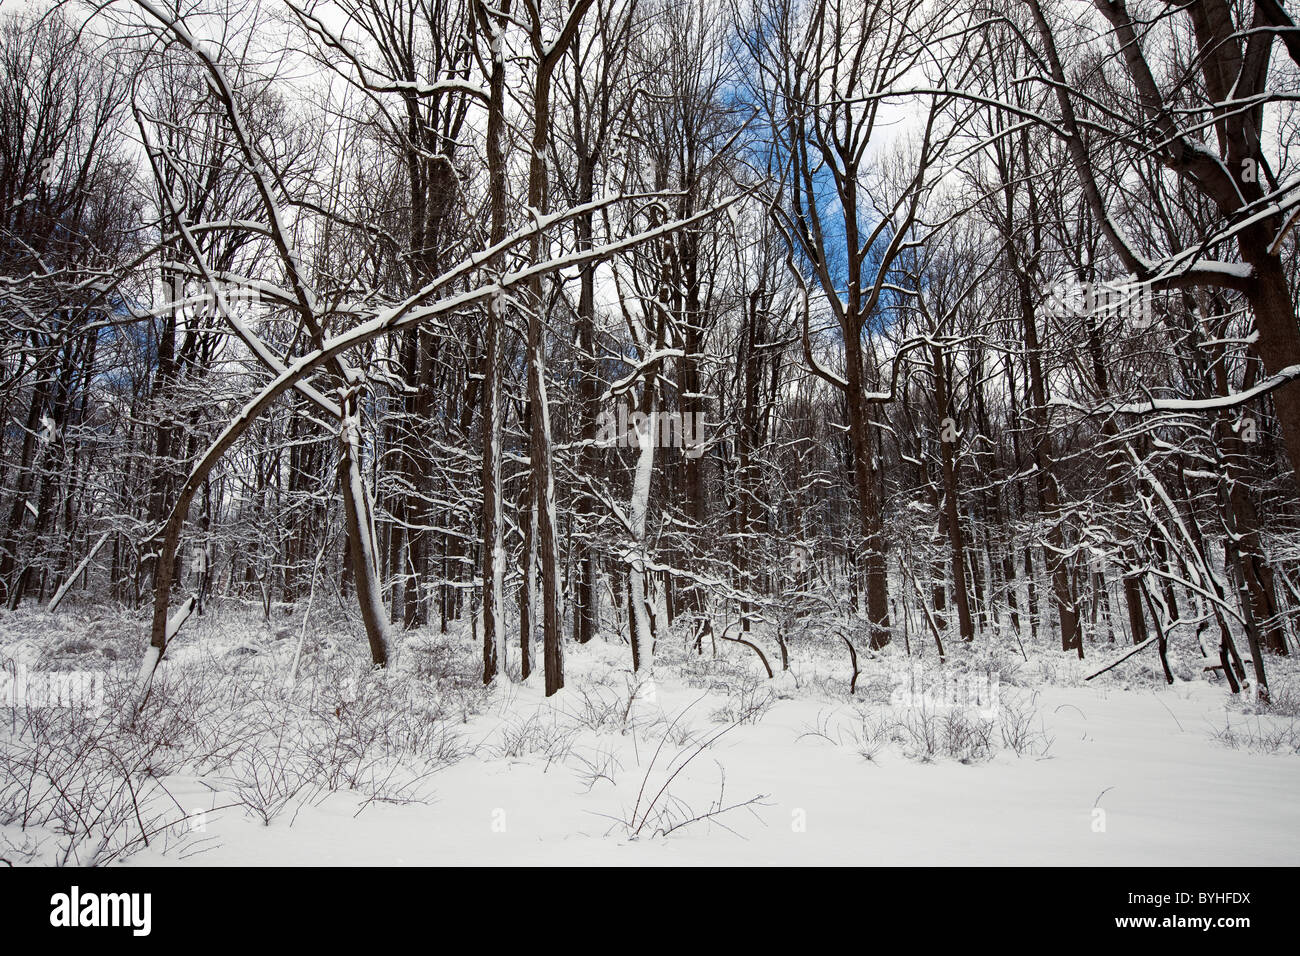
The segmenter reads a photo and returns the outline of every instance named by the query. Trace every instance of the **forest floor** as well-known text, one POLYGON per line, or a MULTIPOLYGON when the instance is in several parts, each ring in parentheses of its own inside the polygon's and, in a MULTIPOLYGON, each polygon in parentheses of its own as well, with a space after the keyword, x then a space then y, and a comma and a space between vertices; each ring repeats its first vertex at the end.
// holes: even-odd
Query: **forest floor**
POLYGON ((782 674, 775 642, 758 636, 779 676, 772 681, 749 648, 728 642, 697 656, 686 640, 660 642, 654 687, 634 684, 626 644, 615 639, 566 646, 566 689, 547 699, 540 678, 483 689, 477 678, 478 649, 467 632, 407 637, 398 669, 383 678, 366 673, 354 638, 294 621, 278 628, 211 615, 188 626, 165 662, 144 714, 132 729, 119 720, 143 626, 123 614, 74 608, 53 618, 36 611, 0 614, 0 658, 11 678, 22 667, 105 671, 103 709, 39 707, 0 708, 0 857, 16 864, 85 863, 238 865, 465 864, 1300 864, 1300 732, 1296 672, 1289 661, 1275 664, 1273 707, 1253 705, 1203 676, 1196 646, 1174 648, 1176 683, 1166 686, 1149 650, 1089 684, 1081 678, 1121 650, 1098 646, 1085 666, 1063 654, 957 648, 940 669, 932 650, 909 670, 900 650, 863 658, 853 695, 846 647, 812 639, 791 646, 790 670, 782 674), (305 631, 296 682, 285 683, 305 631))

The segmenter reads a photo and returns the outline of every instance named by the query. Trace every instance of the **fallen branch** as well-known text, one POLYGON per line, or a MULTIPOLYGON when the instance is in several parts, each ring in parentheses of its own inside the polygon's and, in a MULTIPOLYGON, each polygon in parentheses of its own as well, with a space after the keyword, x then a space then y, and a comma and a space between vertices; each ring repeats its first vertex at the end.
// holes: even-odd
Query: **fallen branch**
POLYGON ((1147 647, 1156 645, 1160 639, 1156 636, 1152 636, 1139 644, 1134 646, 1122 655, 1110 663, 1084 678, 1086 682, 1108 671, 1136 654, 1147 647))
POLYGON ((111 534, 111 530, 103 533, 88 553, 67 578, 48 603, 46 611, 53 613, 57 608, 72 585, 98 553, 111 534))
POLYGON ((170 645, 172 640, 192 613, 197 603, 195 596, 190 596, 167 621, 164 647, 160 647, 151 643, 147 648, 136 681, 135 691, 130 699, 134 703, 128 719, 134 721, 134 716, 142 710, 146 701, 154 672, 160 661, 164 648, 170 645))

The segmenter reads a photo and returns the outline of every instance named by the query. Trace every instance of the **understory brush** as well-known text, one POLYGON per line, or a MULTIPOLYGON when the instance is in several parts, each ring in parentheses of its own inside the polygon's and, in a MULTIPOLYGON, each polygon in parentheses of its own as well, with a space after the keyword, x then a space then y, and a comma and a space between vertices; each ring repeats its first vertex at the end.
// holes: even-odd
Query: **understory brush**
POLYGON ((103 700, 56 707, 26 704, 0 709, 0 823, 9 838, 0 843, 0 858, 87 866, 108 864, 158 841, 183 853, 203 829, 193 826, 194 796, 176 796, 179 787, 208 792, 203 812, 242 810, 264 825, 330 792, 354 791, 363 803, 425 800, 430 776, 473 751, 460 725, 483 706, 486 696, 480 682, 468 683, 474 649, 455 646, 414 666, 375 672, 358 656, 323 653, 302 658, 296 680, 289 680, 284 655, 274 656, 255 644, 248 654, 231 655, 227 649, 191 647, 159 666, 144 706, 132 717, 134 670, 126 661, 102 671, 103 700))
POLYGON ((1227 748, 1258 753, 1300 755, 1300 721, 1292 717, 1277 718, 1255 715, 1235 715, 1225 712, 1223 727, 1214 729, 1212 736, 1227 748))
POLYGON ((961 706, 900 706, 862 701, 846 713, 842 711, 823 712, 798 738, 819 738, 837 746, 849 747, 873 764, 890 748, 909 759, 928 763, 944 757, 967 765, 989 760, 1002 750, 1020 757, 1048 757, 1053 742, 1036 707, 1036 695, 1005 694, 997 707, 988 710, 961 706))

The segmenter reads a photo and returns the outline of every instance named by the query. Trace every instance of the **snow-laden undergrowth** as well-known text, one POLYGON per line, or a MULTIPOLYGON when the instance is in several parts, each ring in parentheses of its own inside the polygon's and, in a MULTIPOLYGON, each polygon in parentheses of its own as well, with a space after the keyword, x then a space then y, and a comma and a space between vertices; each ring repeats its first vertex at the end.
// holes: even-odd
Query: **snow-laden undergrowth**
POLYGON ((1277 662, 1270 706, 1231 697, 1189 640, 1174 646, 1175 685, 1166 687, 1157 662, 1141 655, 1086 684, 1111 649, 1100 645, 1086 663, 1064 654, 1024 655, 1016 641, 950 648, 942 663, 932 647, 857 653, 856 677, 846 644, 830 635, 786 637, 786 669, 774 635, 760 629, 746 636, 754 646, 692 637, 686 621, 659 640, 653 681, 631 672, 628 646, 610 629, 586 646, 568 645, 567 688, 546 699, 539 679, 481 685, 481 650, 467 627, 409 634, 391 671, 369 672, 360 631, 345 617, 287 618, 273 626, 226 611, 194 621, 162 667, 145 708, 133 723, 122 718, 143 628, 128 614, 73 610, 55 616, 24 611, 0 617, 0 657, 6 670, 95 670, 104 673, 102 708, 25 706, 0 711, 0 856, 12 863, 219 862, 761 862, 1047 861, 1060 852, 1086 862, 1140 862, 1154 845, 1187 862, 1297 862, 1300 826, 1278 826, 1278 817, 1297 817, 1291 797, 1300 776, 1294 669, 1277 662))

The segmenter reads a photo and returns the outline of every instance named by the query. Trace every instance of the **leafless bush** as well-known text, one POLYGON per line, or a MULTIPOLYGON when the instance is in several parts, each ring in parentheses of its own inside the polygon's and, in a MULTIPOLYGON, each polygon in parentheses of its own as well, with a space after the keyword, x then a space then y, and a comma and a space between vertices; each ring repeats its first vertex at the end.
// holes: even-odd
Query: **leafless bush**
POLYGON ((820 736, 834 743, 853 746, 868 761, 875 762, 886 748, 896 745, 905 757, 926 762, 946 757, 968 764, 992 759, 1000 748, 1010 749, 1018 756, 1045 754, 1052 742, 1043 730, 1033 697, 1025 699, 1004 699, 994 715, 975 709, 954 707, 916 707, 903 709, 860 705, 851 726, 834 728, 829 717, 822 719, 804 736, 820 736))
POLYGON ((709 653, 698 655, 692 649, 675 654, 664 653, 663 662, 677 669, 685 686, 692 688, 717 691, 728 694, 737 688, 744 687, 756 678, 750 670, 751 662, 737 655, 713 658, 709 653))
POLYGON ((1224 728, 1214 730, 1213 737, 1228 748, 1268 754, 1300 754, 1300 723, 1294 719, 1278 720, 1262 717, 1242 717, 1234 724, 1226 714, 1224 728))
POLYGON ((734 811, 744 809, 754 815, 756 806, 762 805, 767 795, 758 795, 728 805, 725 801, 725 768, 717 764, 720 778, 718 795, 704 811, 696 812, 689 803, 672 790, 673 783, 697 758, 721 738, 741 724, 732 722, 696 743, 692 742, 672 757, 659 773, 659 780, 651 782, 665 747, 675 740, 674 731, 683 724, 693 705, 680 711, 668 724, 645 769, 635 801, 631 809, 612 817, 628 839, 637 839, 644 835, 667 836, 680 829, 701 822, 716 822, 728 829, 719 819, 734 811))
POLYGON ((588 755, 576 748, 571 756, 577 765, 573 770, 584 785, 584 792, 590 792, 601 780, 612 785, 617 783, 616 775, 623 770, 622 763, 613 751, 597 747, 588 755))
POLYGON ((678 723, 667 714, 660 712, 653 719, 642 721, 635 725, 638 738, 644 740, 665 739, 675 747, 683 747, 699 739, 699 733, 691 723, 678 723))
POLYGON ((497 757, 516 758, 536 756, 545 758, 547 767, 556 760, 563 760, 572 750, 579 729, 561 722, 554 711, 539 709, 523 717, 510 719, 501 726, 499 741, 492 747, 492 753, 497 757))
POLYGON ((226 787, 237 795, 240 803, 267 825, 294 802, 306 803, 322 789, 314 780, 307 759, 286 750, 283 740, 270 747, 250 746, 242 749, 238 752, 232 765, 226 787))
POLYGON ((716 723, 757 724, 776 701, 776 696, 766 681, 755 678, 751 678, 732 690, 724 704, 714 710, 711 715, 711 720, 716 723))
POLYGON ((629 727, 631 718, 631 705, 634 692, 630 686, 623 690, 608 686, 575 687, 566 697, 566 714, 577 726, 600 733, 609 732, 625 733, 629 727))
POLYGON ((69 708, 25 707, 0 711, 7 732, 0 744, 0 822, 34 830, 33 840, 58 839, 56 861, 88 865, 109 863, 159 840, 172 846, 188 832, 186 810, 164 789, 163 778, 184 772, 195 776, 267 825, 287 810, 337 790, 353 790, 372 802, 406 802, 421 798, 427 777, 471 751, 457 727, 482 694, 448 692, 459 678, 376 672, 342 655, 312 660, 292 686, 270 661, 247 667, 223 656, 190 651, 183 663, 171 662, 160 668, 145 706, 130 727, 122 720, 134 676, 127 667, 106 674, 103 712, 69 708))
MULTIPOLYGON (((165 740, 122 733, 117 726, 111 706, 98 713, 81 708, 33 707, 13 708, 9 714, 12 733, 0 744, 0 823, 45 831, 58 845, 52 862, 85 866, 105 864, 148 844, 153 836, 168 826, 164 821, 176 815, 175 805, 160 779, 178 767, 178 756, 165 740)), ((110 705, 120 695, 108 694, 110 705)))
POLYGON ((1046 756, 1053 742, 1044 727, 1036 705, 1038 696, 1036 692, 1027 696, 1003 695, 999 703, 998 724, 1003 745, 1020 757, 1028 755, 1037 756, 1046 756))
POLYGON ((896 722, 884 714, 869 715, 863 712, 858 730, 853 736, 859 752, 868 762, 874 762, 882 750, 891 743, 899 739, 896 722))
MULTIPOLYGON (((1300 674, 1293 673, 1271 677, 1267 701, 1260 696, 1241 694, 1233 698, 1231 702, 1235 709, 1243 713, 1264 716, 1292 718, 1300 718, 1300 674)), ((1290 663, 1280 658, 1278 663, 1273 663, 1273 675, 1290 663)))

